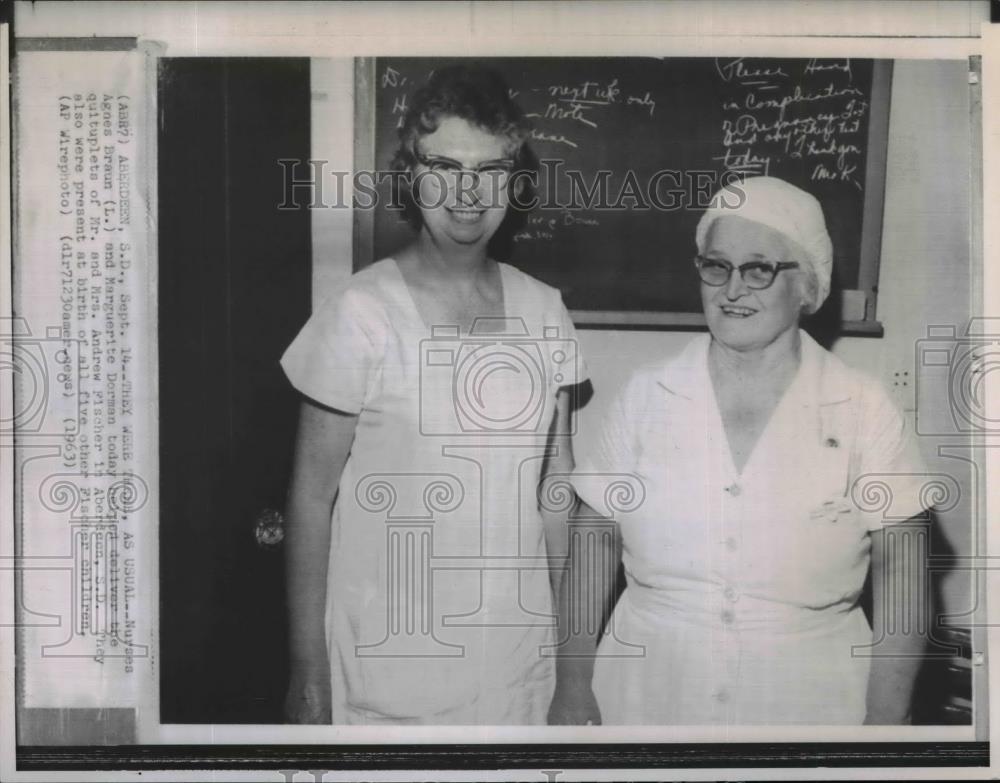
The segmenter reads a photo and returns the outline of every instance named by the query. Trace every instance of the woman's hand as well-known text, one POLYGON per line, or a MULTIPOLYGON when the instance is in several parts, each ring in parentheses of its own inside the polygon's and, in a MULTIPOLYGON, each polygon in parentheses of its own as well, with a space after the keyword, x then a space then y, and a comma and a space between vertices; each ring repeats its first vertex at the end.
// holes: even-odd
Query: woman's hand
POLYGON ((323 671, 316 669, 293 668, 285 701, 285 721, 290 724, 328 724, 332 723, 330 677, 328 668, 323 671))
POLYGON ((577 525, 577 519, 600 519, 596 512, 580 500, 569 521, 569 569, 564 572, 561 588, 558 593, 558 632, 566 637, 559 642, 556 664, 556 686, 546 722, 551 725, 600 725, 602 721, 600 711, 592 689, 593 674, 600 627, 614 605, 614 579, 620 560, 617 529, 612 520, 607 520, 608 528, 614 535, 592 535, 592 526, 577 525), (599 610, 595 623, 595 612, 583 611, 582 607, 599 610))
POLYGON ((557 685, 548 713, 547 721, 548 725, 601 725, 601 716, 596 699, 590 686, 582 682, 577 684, 561 687, 557 685))
POLYGON ((916 677, 925 652, 926 632, 919 631, 928 617, 933 617, 933 607, 913 597, 932 595, 926 587, 929 576, 921 554, 923 550, 914 540, 921 530, 921 517, 892 526, 893 536, 887 537, 885 528, 871 534, 871 571, 873 591, 873 640, 878 640, 879 656, 872 659, 867 690, 865 725, 906 725, 910 723, 910 709, 916 677), (885 628, 910 628, 909 632, 886 633, 885 628), (913 589, 901 591, 891 586, 912 583, 913 589), (910 522, 914 523, 913 534, 905 527, 910 522))

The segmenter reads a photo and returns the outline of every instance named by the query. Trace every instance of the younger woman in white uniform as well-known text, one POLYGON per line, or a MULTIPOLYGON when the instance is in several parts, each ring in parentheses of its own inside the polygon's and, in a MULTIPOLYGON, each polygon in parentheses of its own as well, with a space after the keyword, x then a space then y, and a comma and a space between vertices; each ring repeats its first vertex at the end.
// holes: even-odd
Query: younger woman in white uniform
POLYGON ((488 245, 506 218, 515 186, 511 175, 525 160, 526 123, 498 76, 482 69, 458 67, 440 70, 414 97, 402 127, 398 166, 414 178, 410 211, 419 232, 413 244, 359 272, 315 313, 281 360, 289 379, 304 395, 288 517, 287 551, 292 673, 286 707, 289 721, 344 724, 538 724, 544 721, 554 682, 553 661, 541 653, 552 641, 552 607, 543 519, 538 509, 537 488, 543 470, 569 470, 568 388, 583 379, 572 326, 558 291, 489 256, 488 245))

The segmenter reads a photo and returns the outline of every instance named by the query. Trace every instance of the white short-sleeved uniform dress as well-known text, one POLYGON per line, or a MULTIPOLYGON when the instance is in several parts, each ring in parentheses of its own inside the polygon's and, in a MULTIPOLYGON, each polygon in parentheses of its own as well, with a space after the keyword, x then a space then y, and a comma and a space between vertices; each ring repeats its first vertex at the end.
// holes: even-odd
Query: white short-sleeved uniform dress
POLYGON ((342 474, 333 513, 326 619, 335 724, 544 724, 554 680, 551 650, 555 627, 537 488, 557 391, 585 379, 572 324, 558 291, 508 265, 500 264, 506 319, 480 319, 468 335, 447 324, 433 329, 424 324, 395 260, 386 258, 353 275, 343 288, 319 307, 281 359, 292 385, 317 402, 358 416, 354 443, 342 474))
POLYGON ((880 385, 848 367, 802 332, 801 365, 741 473, 734 467, 708 371, 709 335, 697 336, 675 359, 641 370, 631 378, 610 409, 602 436, 590 453, 580 453, 574 480, 578 493, 597 510, 602 500, 595 490, 594 474, 632 474, 644 484, 645 499, 634 511, 618 515, 627 583, 598 652, 593 686, 605 724, 703 725, 792 724, 834 725, 863 723, 870 660, 863 649, 873 638, 859 601, 870 559, 870 532, 883 525, 883 512, 858 501, 859 482, 878 477, 892 486, 894 519, 921 514, 922 464, 902 417, 880 385), (601 657, 601 651, 635 653, 638 644, 642 657, 601 657))

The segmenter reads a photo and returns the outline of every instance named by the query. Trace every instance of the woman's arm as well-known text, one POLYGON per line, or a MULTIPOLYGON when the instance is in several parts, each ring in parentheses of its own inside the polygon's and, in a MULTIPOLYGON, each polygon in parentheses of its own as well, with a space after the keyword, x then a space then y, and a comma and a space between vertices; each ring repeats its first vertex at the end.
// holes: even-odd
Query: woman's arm
POLYGON ((872 548, 871 552, 873 597, 872 618, 874 647, 866 701, 866 725, 896 725, 909 723, 913 686, 924 655, 926 642, 933 615, 927 570, 923 555, 927 550, 927 544, 918 545, 918 537, 926 535, 926 527, 922 520, 912 519, 904 523, 871 533, 872 548))
MULTIPOLYGON (((553 504, 558 508, 559 504, 548 503, 545 495, 547 478, 562 476, 567 480, 575 465, 572 449, 571 424, 573 397, 570 388, 561 388, 557 393, 556 407, 547 440, 547 451, 549 455, 545 460, 542 467, 539 488, 542 497, 540 501, 540 512, 543 520, 550 579, 553 594, 558 602, 559 588, 566 563, 568 511, 553 510, 553 504)), ((573 491, 566 485, 566 491, 573 491)))
POLYGON ((621 554, 617 526, 613 521, 603 519, 580 500, 569 524, 569 568, 565 573, 559 594, 558 631, 560 642, 557 660, 557 682, 547 721, 552 725, 568 725, 601 724, 601 717, 592 689, 592 679, 597 646, 601 630, 610 613, 614 598, 617 572, 621 554))
POLYGON ((286 720, 291 723, 329 723, 331 719, 330 672, 325 636, 325 611, 332 508, 341 474, 352 446, 357 417, 305 401, 300 410, 293 470, 286 513, 286 575, 288 607, 291 679, 285 706, 286 720))

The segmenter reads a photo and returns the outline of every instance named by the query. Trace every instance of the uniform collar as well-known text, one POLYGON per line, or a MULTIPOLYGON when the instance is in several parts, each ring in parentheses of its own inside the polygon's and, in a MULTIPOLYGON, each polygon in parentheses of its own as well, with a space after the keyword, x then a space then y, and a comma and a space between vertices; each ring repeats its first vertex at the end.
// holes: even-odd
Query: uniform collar
MULTIPOLYGON (((837 404, 851 399, 855 392, 849 368, 837 357, 823 348, 810 336, 800 328, 800 335, 802 351, 800 368, 793 382, 802 392, 802 402, 804 406, 837 404)), ((689 400, 708 399, 710 390, 707 358, 711 338, 710 334, 699 334, 687 344, 680 354, 666 362, 657 378, 657 383, 667 392, 677 397, 689 400)))

